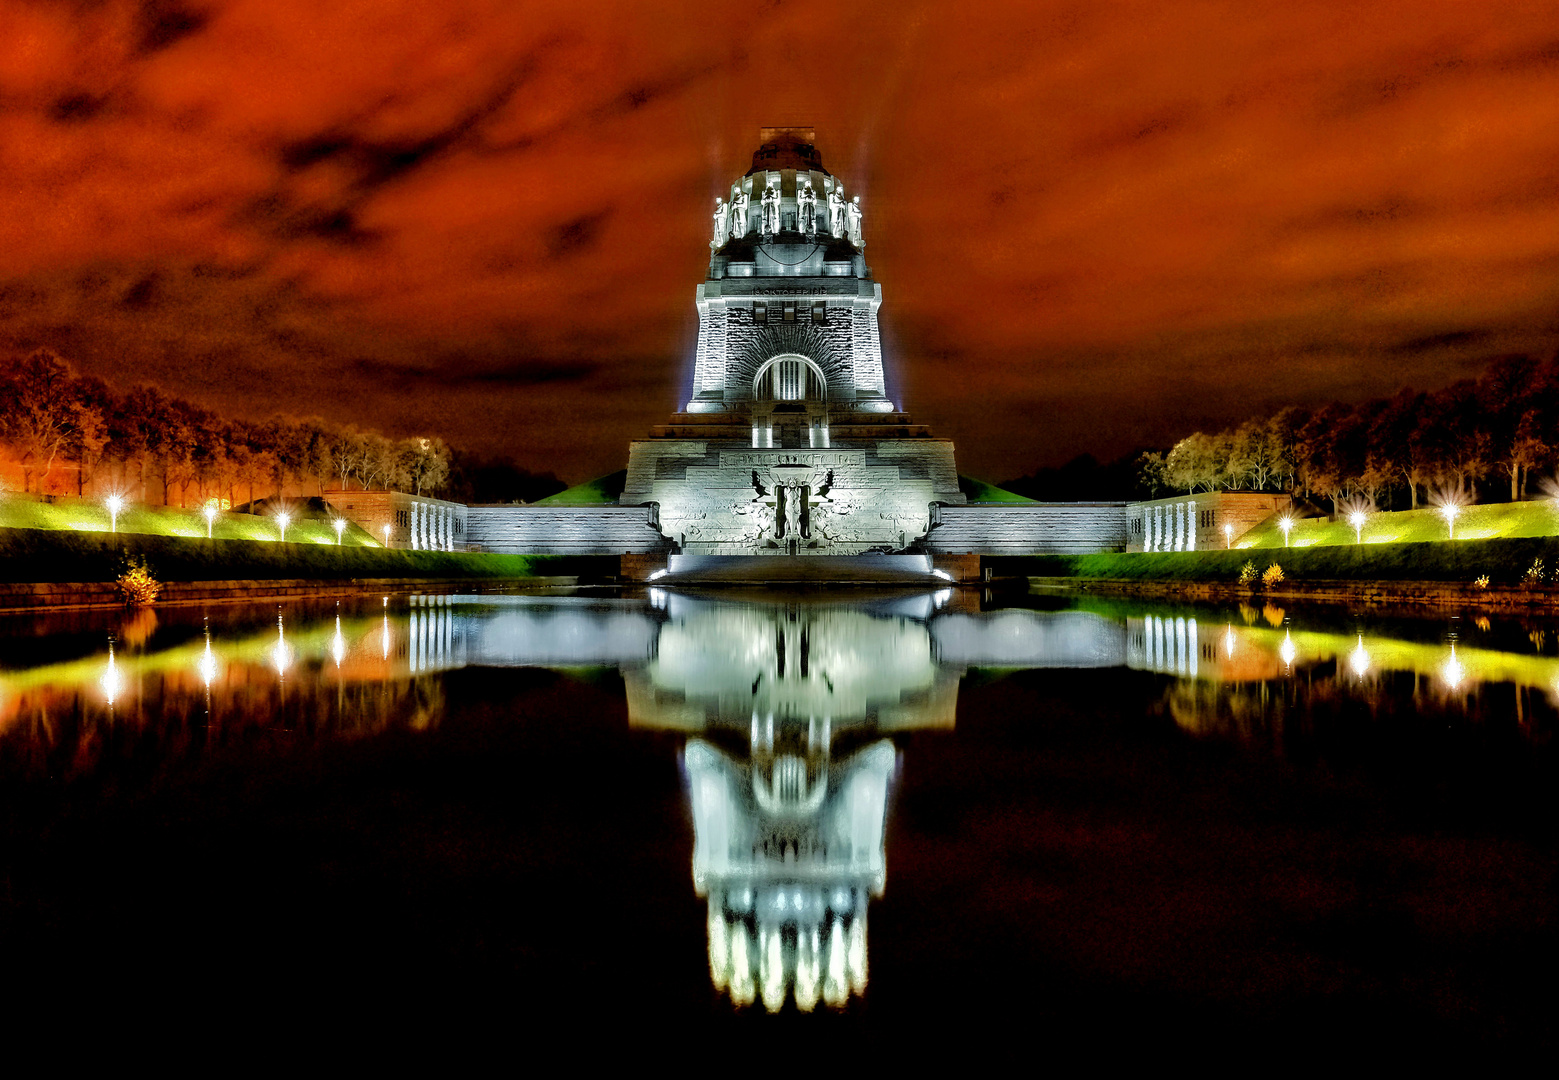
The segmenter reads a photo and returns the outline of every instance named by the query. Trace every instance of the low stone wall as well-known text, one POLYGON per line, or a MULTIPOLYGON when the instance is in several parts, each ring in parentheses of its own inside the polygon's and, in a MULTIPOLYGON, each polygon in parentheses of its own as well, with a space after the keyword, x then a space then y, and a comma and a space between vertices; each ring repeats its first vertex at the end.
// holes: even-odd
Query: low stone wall
POLYGON ((1028 582, 1032 589, 1067 591, 1088 591, 1168 599, 1237 602, 1302 601, 1367 605, 1433 606, 1529 610, 1551 612, 1559 609, 1559 587, 1491 586, 1484 589, 1465 583, 1424 581, 1343 581, 1309 580, 1254 590, 1236 583, 1064 577, 1029 577, 1028 582))
POLYGON ((517 554, 602 555, 657 554, 669 551, 670 544, 656 529, 649 507, 591 506, 542 506, 474 506, 467 510, 467 541, 477 550, 495 553, 517 554))
POLYGON ((936 554, 991 555, 1084 554, 1124 550, 1126 542, 1126 503, 1073 503, 955 506, 938 507, 934 514, 934 524, 925 541, 926 550, 936 554))

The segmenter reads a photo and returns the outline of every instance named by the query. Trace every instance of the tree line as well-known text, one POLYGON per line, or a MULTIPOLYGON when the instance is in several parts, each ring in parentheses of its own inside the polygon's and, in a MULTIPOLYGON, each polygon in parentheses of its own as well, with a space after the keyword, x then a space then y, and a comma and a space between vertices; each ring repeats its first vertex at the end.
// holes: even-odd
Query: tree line
POLYGON ((1533 476, 1551 470, 1559 461, 1559 361, 1509 355, 1491 361, 1477 379, 1465 379, 1434 393, 1403 389, 1395 395, 1353 405, 1334 403, 1313 409, 1291 407, 1212 433, 1194 432, 1165 452, 1144 453, 1139 459, 1140 481, 1152 494, 1230 489, 1278 491, 1331 502, 1334 514, 1340 501, 1361 499, 1384 508, 1399 500, 1414 508, 1434 492, 1484 502, 1527 497, 1533 476))
POLYGON ((200 505, 212 498, 225 498, 234 505, 241 490, 252 504, 256 493, 288 488, 375 487, 428 495, 440 492, 451 480, 452 451, 441 439, 429 436, 395 440, 371 430, 333 425, 322 420, 279 417, 260 423, 223 416, 145 384, 121 394, 100 379, 77 374, 54 350, 44 348, 0 364, 0 439, 19 467, 25 491, 46 491, 56 470, 72 470, 76 494, 109 485, 122 492, 167 505, 200 505))

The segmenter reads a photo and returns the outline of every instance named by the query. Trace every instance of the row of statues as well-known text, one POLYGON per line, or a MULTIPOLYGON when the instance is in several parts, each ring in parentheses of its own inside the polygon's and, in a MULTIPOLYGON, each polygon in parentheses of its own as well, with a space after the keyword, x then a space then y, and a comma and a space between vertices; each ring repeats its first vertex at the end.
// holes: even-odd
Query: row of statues
MULTIPOLYGON (((863 248, 862 215, 859 194, 847 203, 840 187, 836 185, 827 194, 828 233, 836 237, 847 237, 856 248, 863 248)), ((714 213, 714 230, 711 248, 718 249, 731 237, 741 237, 747 235, 750 196, 739 187, 728 205, 718 197, 714 213)), ((770 182, 760 197, 760 233, 766 238, 780 231, 780 192, 777 182, 770 182)), ((817 196, 810 180, 803 178, 798 192, 799 230, 809 237, 815 237, 817 230, 817 196)))

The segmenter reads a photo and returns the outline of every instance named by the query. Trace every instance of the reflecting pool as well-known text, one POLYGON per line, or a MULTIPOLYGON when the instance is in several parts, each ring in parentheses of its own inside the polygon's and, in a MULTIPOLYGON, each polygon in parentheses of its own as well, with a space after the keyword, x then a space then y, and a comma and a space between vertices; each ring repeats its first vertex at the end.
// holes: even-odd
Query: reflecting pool
POLYGON ((427 995, 540 1017, 608 1000, 633 1015, 773 1024, 883 1024, 1019 1016, 1061 1038, 1128 1026, 1183 1037, 1212 1022, 1236 1042, 1320 1026, 1328 1037, 1414 1027, 1457 1041, 1549 1039, 1555 810, 1552 735, 1559 712, 1559 621, 1464 614, 1362 615, 1335 608, 1170 605, 1073 596, 650 590, 633 593, 443 595, 8 617, 0 626, 0 804, 4 809, 4 948, 14 977, 39 985, 155 986, 191 1008, 273 992, 360 1006, 427 995))

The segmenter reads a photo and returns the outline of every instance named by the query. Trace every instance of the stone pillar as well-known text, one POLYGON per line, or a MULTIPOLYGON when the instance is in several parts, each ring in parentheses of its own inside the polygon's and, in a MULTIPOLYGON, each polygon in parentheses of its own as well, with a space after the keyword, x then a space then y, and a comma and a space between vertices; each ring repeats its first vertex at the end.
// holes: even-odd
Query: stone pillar
POLYGON ((1186 550, 1191 551, 1196 550, 1198 519, 1197 503, 1193 502, 1186 503, 1188 528, 1186 550))

